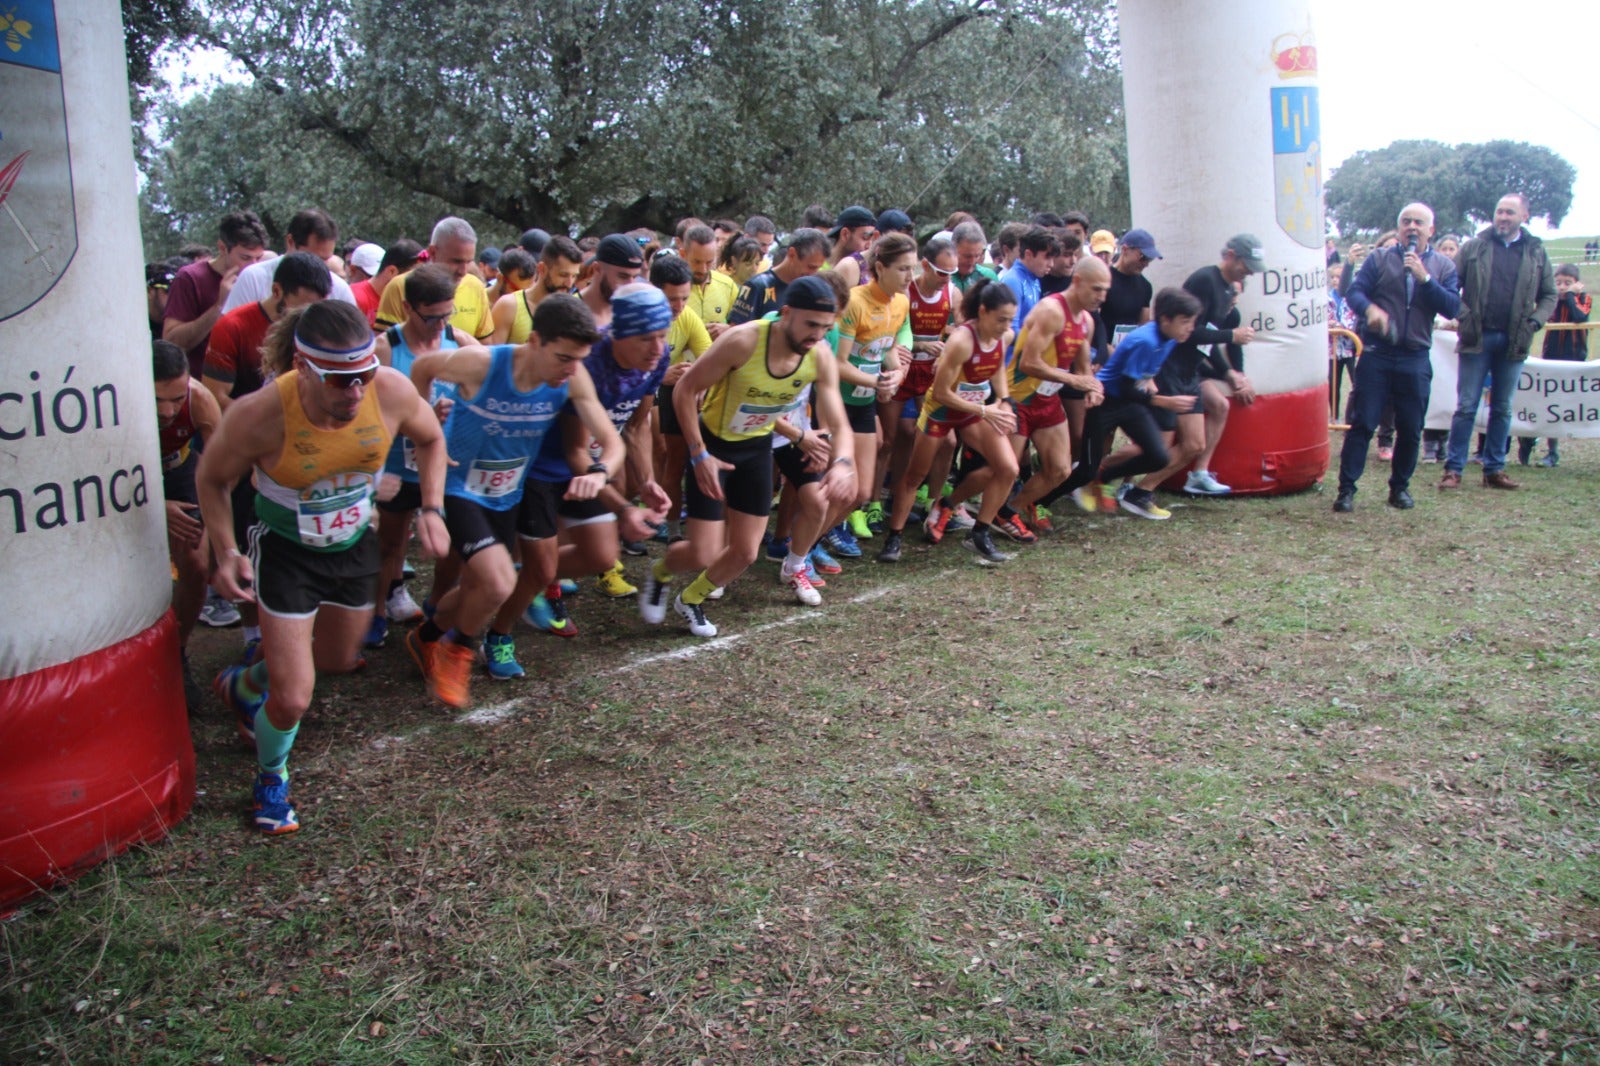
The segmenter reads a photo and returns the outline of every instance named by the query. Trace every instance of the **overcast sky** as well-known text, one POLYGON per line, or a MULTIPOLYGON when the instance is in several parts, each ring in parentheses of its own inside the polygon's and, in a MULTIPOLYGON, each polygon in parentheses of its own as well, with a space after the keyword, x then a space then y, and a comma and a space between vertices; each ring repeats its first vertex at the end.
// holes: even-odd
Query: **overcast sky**
POLYGON ((1310 0, 1319 54, 1325 174, 1354 152, 1380 148, 1400 139, 1431 139, 1451 144, 1511 139, 1549 147, 1578 170, 1572 206, 1561 226, 1563 234, 1600 234, 1600 92, 1594 75, 1600 72, 1600 0, 1524 0, 1518 3, 1489 3, 1484 0, 1310 0))

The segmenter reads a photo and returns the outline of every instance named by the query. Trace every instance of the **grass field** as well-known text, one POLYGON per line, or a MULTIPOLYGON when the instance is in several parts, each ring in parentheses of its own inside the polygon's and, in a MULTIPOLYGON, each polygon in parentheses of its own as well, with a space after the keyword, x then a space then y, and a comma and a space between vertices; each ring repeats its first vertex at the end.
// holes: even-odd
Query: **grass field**
MULTIPOLYGON (((1420 468, 1415 512, 1382 507, 1384 464, 1372 463, 1354 516, 1332 516, 1326 493, 1262 500, 1178 501, 1172 522, 1064 514, 1060 532, 1001 569, 979 569, 954 545, 913 548, 898 568, 859 563, 831 582, 817 611, 786 604, 764 562, 710 612, 724 633, 715 643, 641 626, 631 603, 578 598, 578 640, 520 635, 528 683, 477 687, 475 716, 430 706, 396 640, 363 676, 323 684, 292 761, 302 832, 268 841, 247 831, 250 758, 219 711, 194 722, 200 793, 193 816, 164 843, 121 857, 0 924, 0 1062, 125 1063, 1339 1063, 1591 1063, 1600 1061, 1600 569, 1594 536, 1600 445, 1569 441, 1559 469, 1520 471, 1522 493, 1433 492, 1438 466, 1420 468)), ((204 633, 199 656, 212 669, 235 651, 237 634, 204 633)))

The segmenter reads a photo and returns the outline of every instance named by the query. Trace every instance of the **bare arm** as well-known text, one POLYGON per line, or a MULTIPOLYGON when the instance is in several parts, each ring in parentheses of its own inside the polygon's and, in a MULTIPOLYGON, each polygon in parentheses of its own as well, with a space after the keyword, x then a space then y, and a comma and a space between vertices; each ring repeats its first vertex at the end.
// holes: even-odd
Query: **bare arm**
POLYGON ((425 555, 430 558, 441 558, 449 552, 449 536, 443 520, 444 485, 448 460, 442 428, 431 406, 405 377, 391 368, 382 368, 375 382, 386 422, 392 422, 395 432, 408 438, 413 442, 420 487, 421 508, 417 520, 417 535, 425 555))
POLYGON ((437 380, 454 383, 459 387, 461 399, 471 399, 482 386, 491 362, 491 355, 488 349, 480 346, 468 346, 419 356, 413 362, 410 376, 417 393, 424 398, 431 397, 433 383, 437 380))

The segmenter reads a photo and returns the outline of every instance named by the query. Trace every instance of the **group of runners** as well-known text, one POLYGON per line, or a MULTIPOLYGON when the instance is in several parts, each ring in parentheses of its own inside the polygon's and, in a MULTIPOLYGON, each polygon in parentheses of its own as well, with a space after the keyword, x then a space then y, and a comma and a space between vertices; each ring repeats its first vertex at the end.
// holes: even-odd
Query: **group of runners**
POLYGON ((776 227, 759 215, 742 226, 685 220, 667 248, 642 235, 614 234, 584 246, 558 235, 486 258, 463 219, 441 220, 425 251, 411 241, 355 247, 345 268, 315 211, 291 222, 287 254, 265 261, 261 234, 229 215, 214 254, 181 269, 171 283, 180 311, 165 318, 154 355, 177 611, 186 640, 207 586, 244 609, 246 650, 213 684, 257 755, 254 824, 269 835, 298 829, 286 763, 318 673, 355 671, 395 624, 430 693, 451 708, 469 704, 473 674, 518 679, 517 623, 562 637, 578 633, 565 598, 585 580, 610 596, 634 596, 647 625, 675 616, 698 638, 718 634, 706 608, 765 554, 786 594, 811 607, 848 557, 900 562, 911 525, 936 545, 953 530, 980 565, 1008 561, 996 538, 1027 545, 1052 529, 1051 503, 1166 519, 1151 490, 1201 459, 1187 483, 1192 492, 1227 492, 1203 468, 1230 402, 1252 399, 1238 347, 1252 338, 1231 306, 1240 283, 1261 265, 1257 241, 1241 234, 1185 286, 1153 294, 1141 271, 1159 253, 1148 232, 1091 233, 1081 214, 1006 225, 993 246, 972 216, 958 215, 918 246, 905 213, 852 207, 775 242, 776 227), (407 588, 408 550, 434 562, 429 591, 418 601, 407 588), (652 540, 665 544, 631 582, 622 557, 648 555, 652 540), (210 327, 196 373, 194 321, 210 327), (181 317, 208 298, 210 322, 181 317), (1107 454, 1117 429, 1128 443, 1107 454), (225 306, 248 283, 248 299, 225 306))

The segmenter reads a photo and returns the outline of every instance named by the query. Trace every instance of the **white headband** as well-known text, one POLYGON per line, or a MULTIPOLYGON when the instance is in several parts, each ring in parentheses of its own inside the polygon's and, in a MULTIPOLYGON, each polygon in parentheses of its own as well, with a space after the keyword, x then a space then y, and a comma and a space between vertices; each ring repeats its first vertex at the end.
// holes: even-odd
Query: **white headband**
POLYGON ((375 353, 377 335, 372 335, 362 344, 346 349, 327 348, 306 341, 297 331, 294 338, 296 348, 303 355, 323 367, 336 366, 355 372, 363 371, 378 363, 375 353))

